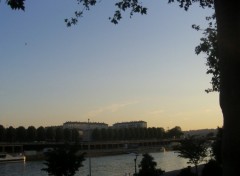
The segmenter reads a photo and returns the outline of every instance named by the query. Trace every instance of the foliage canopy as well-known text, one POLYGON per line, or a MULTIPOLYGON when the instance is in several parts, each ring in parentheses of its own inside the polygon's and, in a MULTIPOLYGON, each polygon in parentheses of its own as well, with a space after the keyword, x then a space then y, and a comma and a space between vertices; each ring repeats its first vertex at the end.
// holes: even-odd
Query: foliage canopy
POLYGON ((194 136, 190 136, 182 141, 180 146, 178 148, 176 152, 180 154, 177 156, 188 159, 188 163, 191 164, 195 165, 196 171, 197 174, 198 172, 198 170, 197 165, 204 161, 204 160, 208 155, 208 146, 206 145, 206 141, 202 139, 198 138, 197 138, 194 136))
MULTIPOLYGON (((133 15, 133 14, 137 13, 142 15, 147 14, 147 8, 143 5, 142 4, 142 0, 141 1, 137 0, 118 0, 115 4, 115 11, 112 17, 109 17, 109 19, 112 23, 117 24, 122 18, 122 12, 129 11, 130 17, 134 16, 133 15)), ((68 27, 77 24, 79 18, 82 17, 84 11, 88 11, 91 7, 96 5, 96 4, 101 2, 101 0, 76 0, 77 4, 80 5, 80 10, 74 12, 74 16, 68 19, 64 19, 68 27)), ((194 3, 198 2, 200 6, 200 7, 204 8, 205 7, 213 7, 213 0, 168 0, 168 3, 178 2, 180 7, 185 9, 186 10, 194 3)), ((22 9, 20 10, 25 10, 25 0, 6 0, 7 3, 12 9, 17 10, 22 9)))
POLYGON ((157 164, 154 160, 154 159, 150 154, 146 153, 142 155, 144 156, 143 157, 139 165, 139 171, 138 176, 159 176, 163 174, 164 172, 163 170, 159 169, 156 168, 157 164))
POLYGON ((207 57, 206 58, 207 60, 206 65, 208 68, 206 73, 208 74, 212 74, 211 82, 212 88, 209 88, 205 90, 207 93, 216 91, 219 92, 220 90, 220 77, 219 58, 217 40, 217 30, 216 17, 214 13, 212 16, 205 17, 208 22, 208 27, 204 29, 201 29, 200 26, 196 25, 192 25, 192 28, 198 31, 203 31, 203 36, 200 40, 200 44, 195 48, 195 52, 197 55, 201 53, 207 54, 206 55, 207 57))
POLYGON ((55 149, 55 150, 47 152, 46 154, 47 156, 46 160, 44 163, 45 166, 46 164, 46 168, 41 169, 46 172, 50 175, 57 176, 74 176, 77 170, 78 172, 79 168, 83 166, 82 162, 85 160, 84 155, 86 154, 78 154, 78 151, 76 147, 74 146, 67 145, 64 147, 55 149))

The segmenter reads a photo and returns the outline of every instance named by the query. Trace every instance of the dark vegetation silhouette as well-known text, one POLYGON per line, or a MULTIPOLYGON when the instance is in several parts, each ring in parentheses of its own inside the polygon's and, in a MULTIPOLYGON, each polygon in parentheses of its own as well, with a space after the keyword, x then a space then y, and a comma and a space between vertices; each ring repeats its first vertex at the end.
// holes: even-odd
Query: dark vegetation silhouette
POLYGON ((221 166, 222 164, 222 142, 223 132, 223 128, 218 128, 218 129, 217 133, 216 138, 212 145, 212 155, 215 161, 216 160, 221 166))
POLYGON ((154 159, 150 154, 146 153, 142 155, 144 156, 143 157, 139 165, 139 174, 138 172, 137 176, 159 176, 163 174, 164 172, 163 170, 159 169, 156 168, 157 164, 154 160, 154 159))
MULTIPOLYGON (((82 140, 82 137, 77 129, 70 129, 59 127, 38 127, 37 129, 33 126, 29 126, 27 129, 22 126, 16 128, 16 129, 11 126, 5 129, 4 126, 0 125, 0 142, 40 142, 44 141, 49 142, 78 142, 82 140)), ((110 128, 106 129, 96 129, 92 130, 92 134, 91 137, 92 141, 101 141, 124 140, 135 140, 158 139, 172 139, 179 138, 184 134, 179 126, 173 128, 166 131, 162 128, 157 128, 153 127, 149 128, 128 128, 114 129, 110 128)))
POLYGON ((201 176, 222 176, 222 168, 220 164, 219 166, 219 163, 215 160, 211 160, 206 164, 205 164, 203 169, 202 172, 201 176))
POLYGON ((15 128, 11 126, 7 128, 6 128, 2 125, 0 125, 0 142, 11 142, 9 143, 18 142, 40 142, 44 141, 51 142, 78 142, 82 139, 81 138, 77 129, 64 129, 61 127, 38 127, 37 129, 33 126, 29 126, 26 130, 26 128, 22 126, 15 128))
POLYGON ((203 36, 200 40, 200 44, 199 45, 195 47, 195 53, 198 55, 202 53, 206 55, 206 62, 207 70, 206 74, 208 74, 212 75, 211 82, 210 82, 212 87, 205 90, 207 93, 212 92, 219 92, 220 90, 220 70, 218 49, 217 40, 217 30, 216 17, 215 12, 212 16, 208 16, 207 15, 206 20, 208 23, 208 27, 204 29, 203 29, 198 25, 192 25, 192 28, 198 31, 202 31, 203 36))
POLYGON ((178 176, 196 176, 196 174, 192 172, 191 167, 189 166, 180 170, 179 174, 176 175, 178 176))
POLYGON ((184 158, 188 159, 188 164, 193 164, 195 167, 195 175, 198 175, 198 165, 203 162, 208 155, 208 145, 206 144, 206 140, 201 139, 194 136, 190 136, 182 141, 181 140, 181 144, 177 149, 178 156, 184 158))
POLYGON ((155 139, 167 139, 180 138, 183 134, 183 133, 180 127, 178 126, 175 127, 166 131, 162 128, 157 128, 153 127, 147 128, 124 128, 114 129, 110 128, 106 129, 94 129, 92 132, 92 140, 97 141, 119 140, 136 140, 155 139))
POLYGON ((44 163, 44 164, 46 167, 42 169, 44 171, 48 173, 48 175, 59 176, 74 176, 75 174, 79 169, 79 168, 83 166, 82 162, 86 159, 84 157, 85 153, 79 153, 78 150, 77 146, 71 145, 66 144, 64 147, 58 148, 55 149, 46 153, 46 159, 44 163))
MULTIPOLYGON (((211 148, 211 159, 205 164, 204 165, 201 174, 201 176, 222 176, 222 168, 221 149, 221 143, 223 131, 222 128, 218 128, 218 130, 215 141, 212 143, 211 148)), ((192 147, 196 149, 190 149, 193 148, 188 146, 194 146, 197 144, 192 144, 197 142, 191 142, 191 140, 189 140, 187 145, 185 143, 185 147, 183 146, 184 145, 180 146, 185 148, 179 152, 185 154, 184 158, 188 158, 190 162, 190 157, 194 157, 195 153, 197 147, 192 147), (189 144, 190 141, 191 144, 189 144)), ((191 167, 189 165, 189 167, 182 169, 178 175, 176 176, 196 176, 196 173, 194 173, 191 171, 191 167)), ((196 138, 192 138, 192 140, 196 140, 196 138)), ((208 144, 207 146, 207 150, 209 150, 208 144)), ((195 164, 193 163, 189 162, 192 164, 195 164)), ((197 139, 200 140, 202 139, 197 139)))
MULTIPOLYGON (((193 3, 198 3, 201 8, 214 8, 217 26, 217 52, 219 59, 220 87, 220 105, 223 114, 224 128, 224 132, 222 140, 222 147, 223 175, 226 176, 230 175, 235 176, 239 176, 239 164, 240 152, 239 148, 240 144, 240 136, 235 134, 240 134, 240 113, 239 109, 240 105, 240 53, 240 13, 240 4, 239 0, 168 0, 168 4, 174 2, 179 3, 180 8, 184 8, 186 12, 193 3)), ((130 11, 130 18, 134 13, 147 14, 147 8, 142 5, 142 1, 136 0, 118 0, 115 4, 116 9, 114 15, 110 19, 112 23, 117 24, 122 17, 122 12, 130 11)), ((77 4, 80 5, 80 10, 75 12, 74 17, 65 20, 67 26, 77 24, 78 20, 82 15, 85 10, 90 10, 91 7, 97 4, 97 2, 101 2, 101 0, 76 0, 77 4)), ((13 9, 20 9, 24 10, 24 0, 7 0, 7 4, 13 9)))
POLYGON ((217 131, 216 139, 213 143, 211 147, 212 149, 212 158, 208 163, 204 165, 204 167, 202 171, 202 175, 200 176, 222 176, 222 156, 221 152, 222 142, 223 129, 222 128, 218 128, 218 133, 217 131))

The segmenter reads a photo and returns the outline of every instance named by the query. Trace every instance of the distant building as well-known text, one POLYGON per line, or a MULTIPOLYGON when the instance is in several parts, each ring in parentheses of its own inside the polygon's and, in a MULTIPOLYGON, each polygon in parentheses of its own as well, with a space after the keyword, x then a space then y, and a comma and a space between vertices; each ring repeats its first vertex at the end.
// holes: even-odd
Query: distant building
POLYGON ((65 122, 63 125, 63 129, 67 129, 65 128, 72 129, 77 129, 80 134, 81 134, 83 142, 84 141, 91 141, 91 134, 93 129, 101 129, 106 128, 104 129, 108 128, 108 124, 104 123, 94 122, 72 122, 68 121, 70 122, 65 122))
POLYGON ((206 135, 212 134, 212 136, 216 136, 217 132, 217 129, 200 129, 196 130, 192 130, 186 131, 183 132, 185 136, 190 136, 188 135, 193 136, 191 135, 199 136, 203 136, 201 137, 206 136, 208 136, 206 135))
POLYGON ((113 124, 113 128, 147 128, 147 122, 143 121, 133 121, 129 122, 125 122, 117 123, 113 124))
POLYGON ((108 124, 104 123, 94 122, 72 122, 68 121, 70 122, 66 122, 63 124, 63 128, 74 129, 83 130, 81 131, 90 130, 88 129, 92 130, 98 128, 96 129, 108 128, 108 124))

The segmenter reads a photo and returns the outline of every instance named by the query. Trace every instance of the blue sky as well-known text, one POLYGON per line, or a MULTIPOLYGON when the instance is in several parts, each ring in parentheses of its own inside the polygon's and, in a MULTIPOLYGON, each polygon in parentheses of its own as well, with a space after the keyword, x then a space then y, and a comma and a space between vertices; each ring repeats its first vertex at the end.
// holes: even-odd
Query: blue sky
POLYGON ((141 120, 148 122, 148 126, 157 126, 167 128, 171 128, 177 125, 181 126, 184 130, 204 128, 215 128, 222 125, 222 115, 219 106, 217 93, 206 94, 203 90, 209 87, 210 77, 205 74, 206 70, 204 55, 196 56, 193 49, 199 42, 202 33, 190 29, 192 24, 206 25, 204 17, 212 12, 208 9, 204 10, 195 5, 187 12, 179 8, 177 4, 168 5, 167 2, 153 0, 144 3, 148 8, 148 16, 135 15, 130 19, 127 13, 118 25, 112 25, 108 19, 114 12, 114 2, 103 1, 90 11, 86 11, 78 25, 70 28, 65 27, 64 19, 71 16, 78 7, 74 1, 48 1, 26 1, 26 11, 12 11, 4 2, 0 2, 0 20, 1 24, 0 33, 0 83, 0 124, 7 126, 27 126, 31 125, 38 126, 60 125, 66 121, 86 121, 89 117, 91 121, 108 123, 110 125, 117 122, 141 120))

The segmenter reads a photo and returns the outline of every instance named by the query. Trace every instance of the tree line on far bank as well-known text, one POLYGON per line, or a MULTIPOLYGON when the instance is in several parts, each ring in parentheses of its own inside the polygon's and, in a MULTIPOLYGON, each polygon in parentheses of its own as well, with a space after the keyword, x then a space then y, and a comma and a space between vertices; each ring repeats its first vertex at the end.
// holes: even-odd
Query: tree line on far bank
POLYGON ((161 139, 178 138, 182 136, 184 134, 183 133, 180 127, 178 126, 175 127, 166 131, 165 132, 164 128, 158 127, 159 128, 154 127, 146 128, 119 128, 95 129, 92 132, 92 140, 95 141, 100 141, 119 140, 137 140, 156 139, 161 139))
MULTIPOLYGON (((199 174, 198 165, 204 161, 206 161, 201 172, 201 176, 222 176, 222 165, 221 152, 222 138, 223 130, 220 128, 218 128, 218 133, 217 133, 215 142, 212 143, 211 147, 209 146, 209 142, 205 140, 200 136, 187 136, 176 149, 177 149, 178 156, 187 159, 188 161, 187 163, 195 166, 195 174, 192 170, 191 166, 181 169, 180 172, 175 174, 175 176, 198 176, 199 174)), ((57 176, 74 176, 79 169, 79 168, 84 166, 83 162, 85 159, 85 153, 79 153, 78 148, 76 145, 65 144, 59 148, 50 151, 46 153, 46 159, 44 163, 45 167, 41 170, 46 172, 50 175, 57 176)), ((143 153, 142 156, 143 156, 138 167, 138 173, 136 164, 137 156, 134 160, 135 164, 135 173, 130 175, 137 176, 159 176, 163 175, 165 171, 158 167, 157 169, 157 163, 152 156, 148 153, 143 153)), ((176 127, 170 130, 172 131, 176 130, 176 127)))
MULTIPOLYGON (((11 126, 6 128, 2 125, 0 125, 0 142, 10 142, 8 143, 17 142, 38 142, 42 141, 53 142, 77 142, 82 141, 83 135, 78 131, 80 130, 74 129, 62 128, 62 126, 44 127, 41 126, 37 128, 33 127, 35 126, 30 126, 26 128, 22 126, 15 128, 11 126)), ((91 140, 94 141, 122 140, 134 140, 157 139, 162 139, 177 138, 182 137, 183 133, 180 127, 178 126, 173 128, 166 131, 162 127, 154 128, 156 127, 146 128, 122 128, 116 129, 112 128, 102 129, 95 129, 91 131, 91 140)))
POLYGON ((22 126, 15 128, 11 126, 7 128, 3 127, 5 126, 0 125, 0 142, 11 142, 9 143, 16 142, 38 142, 42 141, 55 142, 77 142, 81 140, 81 137, 77 129, 63 129, 61 126, 57 127, 43 127, 41 126, 37 128, 33 127, 35 126, 30 126, 26 128, 22 126))

